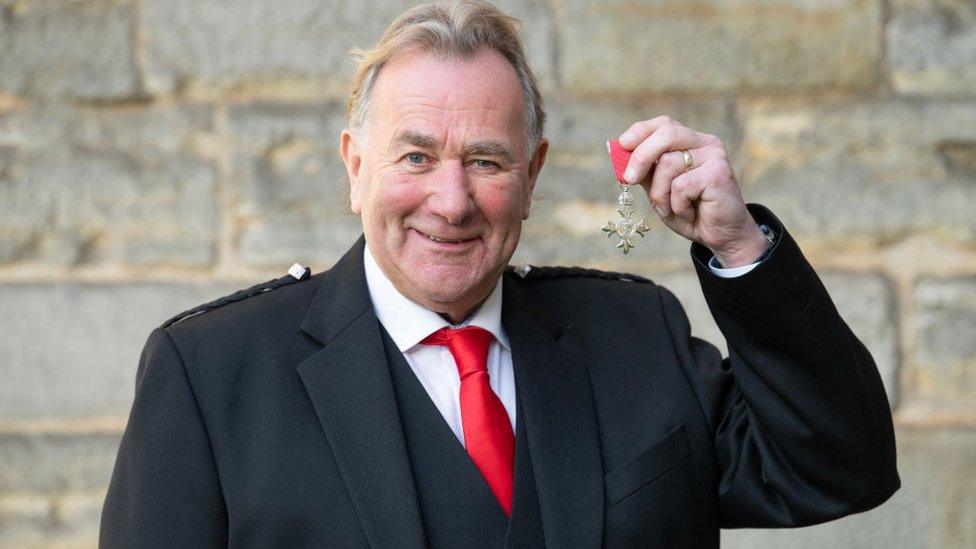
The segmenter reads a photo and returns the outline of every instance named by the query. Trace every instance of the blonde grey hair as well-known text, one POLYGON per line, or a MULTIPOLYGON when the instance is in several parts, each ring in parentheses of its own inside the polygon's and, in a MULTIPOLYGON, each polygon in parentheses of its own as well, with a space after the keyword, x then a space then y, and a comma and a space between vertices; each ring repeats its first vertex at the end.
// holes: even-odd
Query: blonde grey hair
POLYGON ((526 143, 530 153, 542 138, 546 114, 536 80, 526 60, 519 32, 519 21, 487 2, 476 0, 460 0, 450 3, 434 2, 416 6, 401 14, 387 29, 373 49, 351 51, 357 59, 357 68, 350 83, 346 123, 351 132, 361 135, 365 133, 373 88, 381 67, 396 55, 409 52, 419 52, 463 59, 471 58, 485 48, 493 49, 505 57, 513 66, 524 96, 526 143))

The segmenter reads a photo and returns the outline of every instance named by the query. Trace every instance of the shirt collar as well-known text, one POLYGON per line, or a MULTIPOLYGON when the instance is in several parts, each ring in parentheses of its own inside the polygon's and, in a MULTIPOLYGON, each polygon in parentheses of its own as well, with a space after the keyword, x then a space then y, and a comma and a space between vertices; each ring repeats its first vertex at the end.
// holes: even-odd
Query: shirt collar
MULTIPOLYGON (((443 327, 452 327, 450 323, 435 312, 403 296, 395 287, 376 262, 367 244, 364 255, 365 274, 370 297, 377 317, 389 334, 401 352, 405 352, 418 344, 430 334, 443 327)), ((453 327, 478 326, 490 332, 501 345, 510 350, 509 342, 501 324, 502 296, 502 281, 500 277, 491 293, 476 311, 461 324, 453 327)))

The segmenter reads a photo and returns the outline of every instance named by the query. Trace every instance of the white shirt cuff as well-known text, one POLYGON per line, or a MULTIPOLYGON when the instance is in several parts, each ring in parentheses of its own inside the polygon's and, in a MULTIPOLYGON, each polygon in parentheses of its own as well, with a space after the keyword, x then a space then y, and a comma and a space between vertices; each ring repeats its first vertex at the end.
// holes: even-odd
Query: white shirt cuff
POLYGON ((746 274, 755 268, 760 262, 753 263, 748 265, 732 268, 722 268, 719 264, 714 256, 709 260, 708 265, 709 269, 716 275, 723 278, 735 278, 746 274))

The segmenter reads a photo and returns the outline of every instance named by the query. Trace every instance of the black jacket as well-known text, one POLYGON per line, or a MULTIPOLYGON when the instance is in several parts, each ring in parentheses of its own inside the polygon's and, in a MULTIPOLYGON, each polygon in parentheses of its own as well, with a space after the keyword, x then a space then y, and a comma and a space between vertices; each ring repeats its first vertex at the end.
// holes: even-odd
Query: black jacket
MULTIPOLYGON (((511 341, 517 390, 536 485, 544 539, 549 547, 716 547, 719 527, 802 526, 829 520, 880 505, 899 487, 891 415, 881 381, 869 353, 841 320, 818 278, 778 221, 764 208, 752 207, 754 215, 780 235, 770 256, 753 271, 737 279, 718 279, 704 265, 710 253, 697 245, 691 250, 706 299, 732 353, 727 360, 711 345, 692 336, 682 307, 669 291, 641 278, 576 269, 534 269, 522 276, 511 270, 503 276, 503 323, 511 341)), ((382 338, 365 283, 361 240, 330 270, 301 281, 226 304, 152 331, 140 360, 135 399, 103 511, 101 547, 422 547, 426 542, 382 338)))

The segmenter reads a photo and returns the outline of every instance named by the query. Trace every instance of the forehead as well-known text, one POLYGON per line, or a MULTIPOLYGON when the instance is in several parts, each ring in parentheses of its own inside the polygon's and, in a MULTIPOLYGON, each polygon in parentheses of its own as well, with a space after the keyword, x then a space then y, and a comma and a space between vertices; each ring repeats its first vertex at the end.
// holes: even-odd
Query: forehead
POLYGON ((370 125, 402 130, 404 126, 424 126, 426 130, 447 130, 449 126, 481 129, 498 132, 522 131, 524 127, 524 99, 514 68, 502 55, 493 50, 485 49, 472 57, 464 59, 451 58, 428 53, 413 53, 399 55, 387 62, 380 71, 373 92, 370 125))

